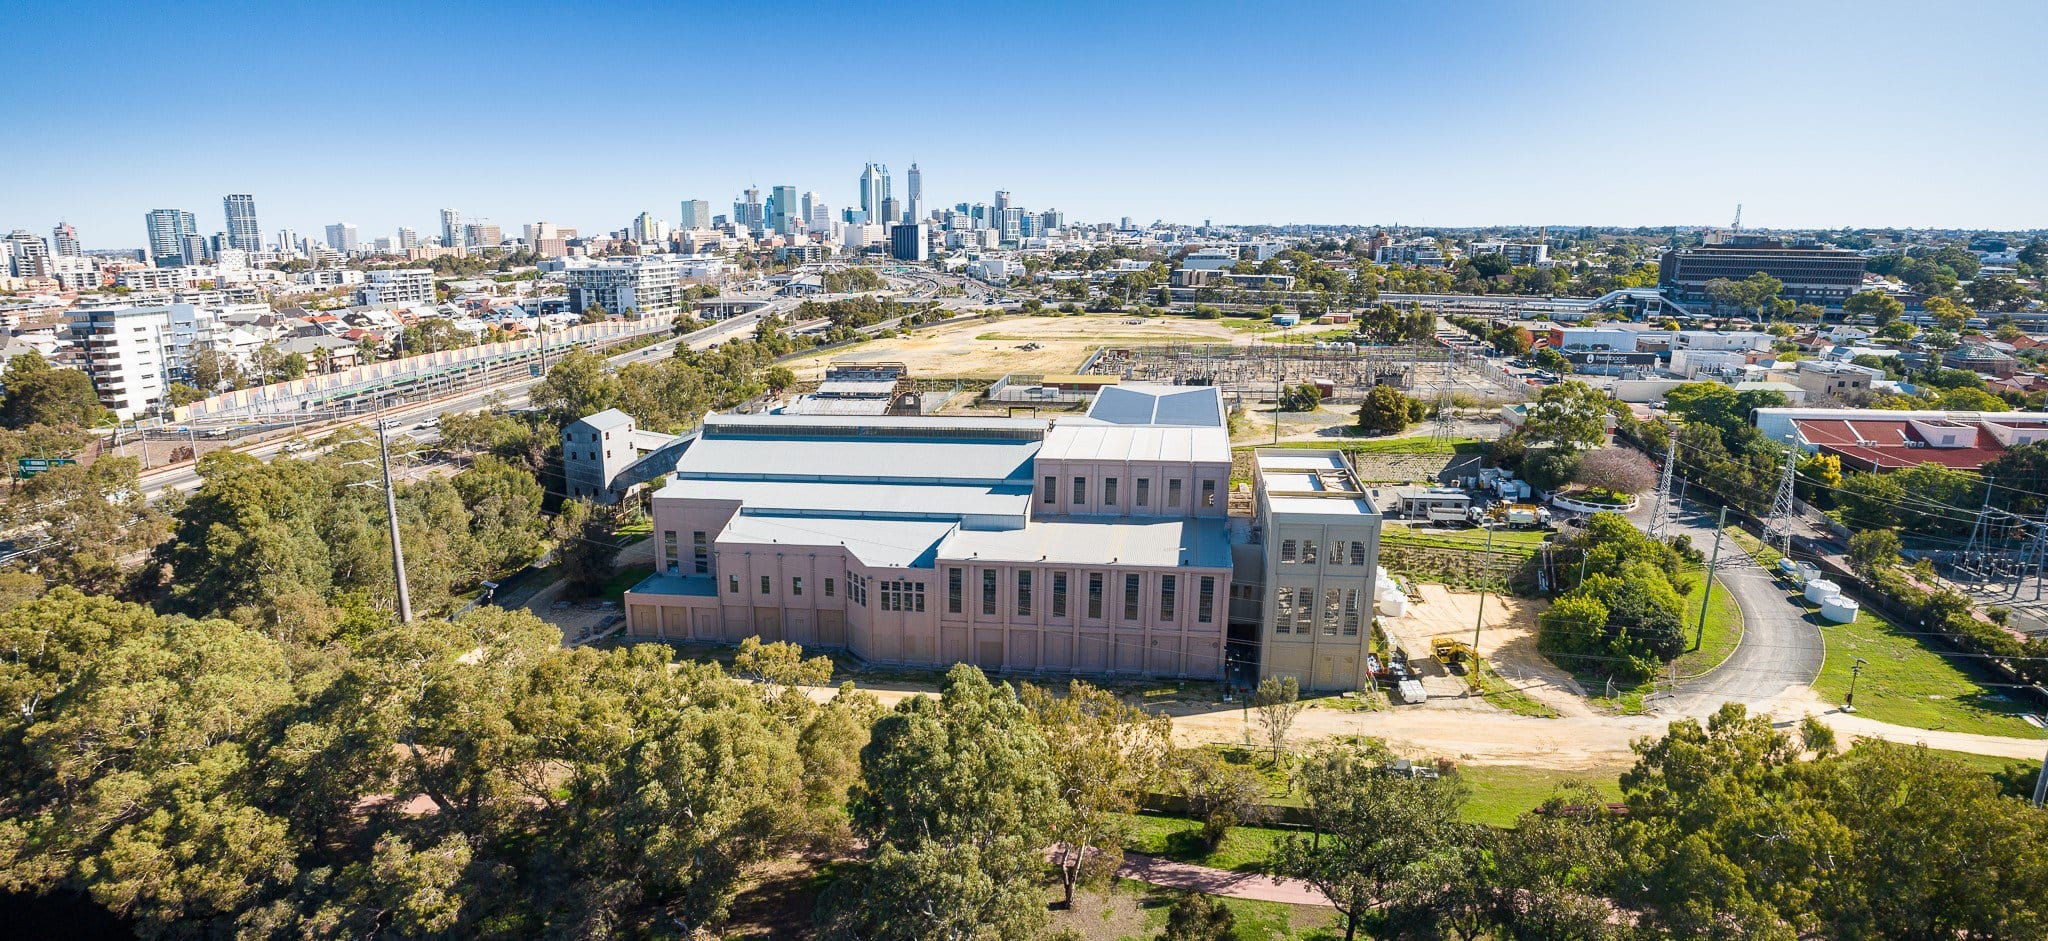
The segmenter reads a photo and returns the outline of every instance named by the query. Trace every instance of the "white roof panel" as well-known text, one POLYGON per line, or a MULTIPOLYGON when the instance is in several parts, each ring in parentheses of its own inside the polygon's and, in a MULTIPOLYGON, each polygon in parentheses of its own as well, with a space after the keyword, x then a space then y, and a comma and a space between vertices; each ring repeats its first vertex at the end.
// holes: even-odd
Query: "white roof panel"
POLYGON ((958 525, 949 521, 891 520, 741 514, 735 516, 717 538, 719 543, 774 544, 796 547, 842 546, 867 565, 895 567, 930 566, 936 545, 958 525))
POLYGON ((1226 520, 1214 518, 1125 518, 1081 519, 1037 519, 1023 529, 1003 531, 955 531, 938 546, 937 558, 944 560, 970 560, 1162 567, 1230 568, 1231 563, 1226 520))

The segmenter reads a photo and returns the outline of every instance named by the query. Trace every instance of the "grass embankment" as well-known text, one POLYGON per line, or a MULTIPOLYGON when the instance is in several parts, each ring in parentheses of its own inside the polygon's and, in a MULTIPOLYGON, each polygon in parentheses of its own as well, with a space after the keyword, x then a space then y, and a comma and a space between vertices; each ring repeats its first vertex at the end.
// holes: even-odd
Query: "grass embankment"
MULTIPOLYGON (((1787 598, 1821 633, 1825 646, 1825 661, 1814 688, 1823 699, 1836 704, 1845 703, 1858 658, 1864 661, 1860 674, 1854 678, 1857 713, 1870 719, 1915 728, 2023 738, 2039 737, 2040 731, 2019 717, 2035 708, 2023 699, 1998 691, 1970 658, 1951 653, 1938 637, 1907 630, 1866 609, 1850 624, 1833 624, 1819 617, 1819 606, 1807 603, 1801 593, 1787 586, 1787 598)), ((1757 561, 1773 572, 1781 554, 1745 531, 1730 526, 1728 535, 1757 561)))
MULTIPOLYGON (((1480 528, 1450 529, 1390 524, 1382 529, 1382 545, 1430 547, 1482 552, 1487 549, 1489 542, 1488 531, 1480 528)), ((1497 528, 1491 532, 1491 547, 1493 552, 1526 557, 1535 553, 1551 533, 1543 530, 1516 530, 1497 528)))
MULTIPOLYGON (((1489 445, 1475 438, 1459 437, 1440 439, 1418 435, 1414 436, 1371 438, 1342 437, 1326 441, 1291 441, 1274 444, 1250 445, 1254 447, 1290 449, 1322 449, 1339 450, 1352 453, 1430 455, 1485 454, 1489 445)), ((1356 431, 1347 427, 1347 432, 1356 431)))
POLYGON ((1710 598, 1706 597, 1707 580, 1702 567, 1693 567, 1689 573, 1693 580, 1692 589, 1684 597, 1684 624, 1689 640, 1696 639, 1700 642, 1676 659, 1677 671, 1681 677, 1694 677, 1710 671, 1731 656, 1741 641, 1744 627, 1741 607, 1724 583, 1717 579, 1710 598), (1700 630, 1700 615, 1703 602, 1707 605, 1704 632, 1700 630))
POLYGON ((1512 826, 1520 815, 1542 804, 1560 787, 1572 783, 1587 784, 1608 800, 1619 800, 1619 769, 1607 772, 1570 771, 1519 765, 1470 765, 1459 768, 1458 775, 1468 789, 1468 799, 1462 811, 1465 821, 1499 827, 1512 826))
POLYGON ((1229 831, 1219 846, 1212 851, 1202 845, 1199 821, 1187 818, 1147 814, 1130 816, 1131 828, 1125 846, 1128 851, 1219 869, 1241 872, 1266 872, 1277 847, 1290 832, 1304 832, 1259 826, 1238 826, 1229 831))
POLYGON ((1489 668, 1469 671, 1466 677, 1468 686, 1480 695, 1488 703, 1513 714, 1539 718, 1555 718, 1559 715, 1554 709, 1529 695, 1511 681, 1489 668))

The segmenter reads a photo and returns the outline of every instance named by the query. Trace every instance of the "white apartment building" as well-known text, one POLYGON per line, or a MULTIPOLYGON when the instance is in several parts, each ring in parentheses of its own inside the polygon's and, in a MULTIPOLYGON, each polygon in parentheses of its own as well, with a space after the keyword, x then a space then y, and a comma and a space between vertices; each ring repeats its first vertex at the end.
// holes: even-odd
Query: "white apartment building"
POLYGON ((406 304, 430 304, 435 301, 434 272, 428 268, 401 268, 368 271, 356 292, 358 303, 373 305, 406 304))
POLYGON ((180 268, 130 268, 122 271, 115 277, 117 285, 132 291, 149 290, 171 291, 181 287, 184 281, 184 276, 180 268))
POLYGON ((596 305, 611 314, 639 318, 674 316, 682 311, 681 295, 684 262, 658 255, 623 260, 577 261, 564 268, 571 309, 581 311, 596 305))
POLYGON ((326 288, 350 286, 361 284, 365 281, 365 273, 359 270, 342 268, 325 268, 306 271, 299 274, 297 279, 298 283, 319 288, 326 288))
POLYGON ((173 363, 181 363, 196 334, 198 313, 191 305, 171 304, 142 307, 78 309, 66 313, 69 338, 78 366, 90 376, 102 404, 124 420, 137 418, 165 404, 173 363))
POLYGON ((1240 259, 1238 254, 1235 250, 1224 248, 1212 248, 1193 251, 1183 259, 1181 267, 1187 270, 1220 270, 1234 267, 1240 259))
POLYGON ((1548 257, 1548 245, 1542 242, 1526 243, 1499 241, 1473 243, 1468 252, 1474 258, 1494 254, 1502 255, 1513 266, 1525 266, 1548 267, 1551 263, 1548 257))

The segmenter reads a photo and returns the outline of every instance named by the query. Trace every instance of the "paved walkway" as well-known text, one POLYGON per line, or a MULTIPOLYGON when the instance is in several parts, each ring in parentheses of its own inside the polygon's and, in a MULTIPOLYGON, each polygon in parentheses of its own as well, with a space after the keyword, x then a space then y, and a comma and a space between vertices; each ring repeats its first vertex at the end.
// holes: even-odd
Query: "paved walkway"
POLYGON ((1156 885, 1239 899, 1311 906, 1328 906, 1327 896, 1306 881, 1289 878, 1233 872, 1183 863, 1135 853, 1126 853, 1118 874, 1123 877, 1156 885))

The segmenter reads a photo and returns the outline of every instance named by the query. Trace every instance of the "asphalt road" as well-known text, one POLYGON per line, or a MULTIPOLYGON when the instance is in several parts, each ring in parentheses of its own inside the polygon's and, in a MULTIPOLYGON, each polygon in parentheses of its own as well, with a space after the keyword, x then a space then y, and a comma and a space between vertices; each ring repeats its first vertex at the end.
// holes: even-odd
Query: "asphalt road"
MULTIPOLYGON (((1719 580, 1742 607, 1745 634, 1735 652, 1723 664, 1700 677, 1680 680, 1671 696, 1651 703, 1660 713, 1693 716, 1709 715, 1727 701, 1754 707, 1773 699, 1792 687, 1809 685, 1816 679, 1824 661, 1825 647, 1819 630, 1805 619, 1805 612, 1788 601, 1775 579, 1731 541, 1724 540, 1720 556, 1719 580)), ((1678 516, 1673 534, 1687 534, 1702 552, 1712 553, 1715 517, 1702 509, 1690 506, 1678 516)), ((1648 522, 1648 499, 1637 515, 1638 524, 1648 522)))

